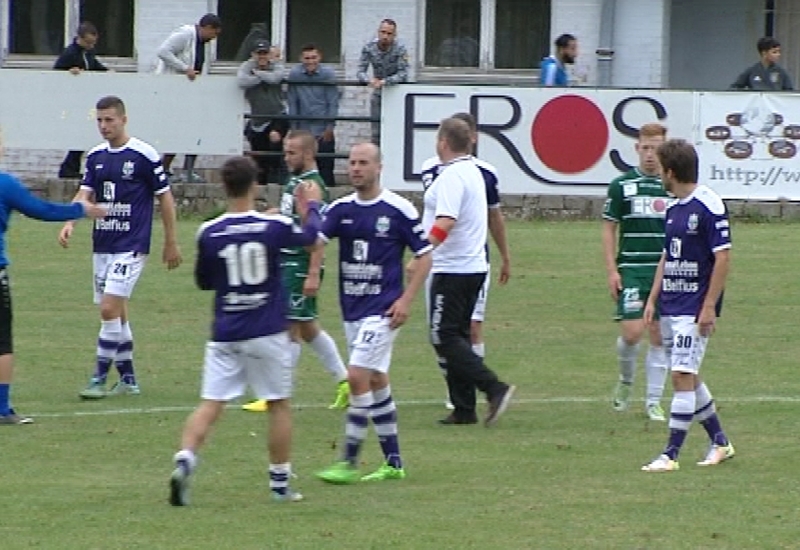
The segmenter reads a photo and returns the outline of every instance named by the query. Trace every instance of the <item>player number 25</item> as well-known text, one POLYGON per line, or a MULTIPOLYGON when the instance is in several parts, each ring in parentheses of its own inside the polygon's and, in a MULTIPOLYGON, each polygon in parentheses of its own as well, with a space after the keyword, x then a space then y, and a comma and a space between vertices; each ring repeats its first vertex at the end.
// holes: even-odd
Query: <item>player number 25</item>
POLYGON ((226 261, 228 283, 232 286, 249 285, 257 285, 267 281, 268 275, 266 247, 261 243, 252 241, 239 244, 229 244, 217 254, 226 261))

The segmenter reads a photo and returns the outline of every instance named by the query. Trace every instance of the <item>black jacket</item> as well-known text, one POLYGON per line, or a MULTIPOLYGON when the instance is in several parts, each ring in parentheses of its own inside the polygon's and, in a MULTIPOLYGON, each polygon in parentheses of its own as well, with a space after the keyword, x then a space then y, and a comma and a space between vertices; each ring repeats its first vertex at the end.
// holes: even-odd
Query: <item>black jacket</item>
POLYGON ((74 67, 78 67, 84 70, 93 71, 108 71, 107 67, 97 60, 94 53, 90 50, 86 50, 79 45, 76 40, 71 45, 67 47, 57 59, 54 65, 54 69, 63 70, 68 70, 74 67))

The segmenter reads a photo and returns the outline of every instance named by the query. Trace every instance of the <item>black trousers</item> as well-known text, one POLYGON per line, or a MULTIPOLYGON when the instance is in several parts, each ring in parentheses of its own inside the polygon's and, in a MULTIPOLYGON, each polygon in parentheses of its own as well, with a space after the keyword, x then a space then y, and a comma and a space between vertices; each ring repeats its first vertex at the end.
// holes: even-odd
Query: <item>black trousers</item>
MULTIPOLYGON (((319 172, 327 187, 332 187, 336 185, 334 175, 334 167, 335 159, 332 157, 317 157, 316 160, 319 172)), ((317 138, 318 152, 323 153, 335 153, 335 139, 326 142, 319 137, 317 138)))
POLYGON ((60 167, 59 176, 73 176, 81 172, 81 164, 83 151, 69 151, 62 162, 60 167))
POLYGON ((485 394, 488 400, 506 390, 507 385, 499 380, 495 373, 486 366, 482 358, 473 352, 470 337, 470 328, 471 316, 487 273, 463 274, 434 273, 432 277, 430 292, 429 317, 430 337, 440 366, 445 372, 451 400, 455 408, 454 415, 459 418, 470 418, 475 416, 476 400, 475 387, 485 394))
MULTIPOLYGON (((245 134, 250 144, 252 151, 263 152, 281 152, 283 149, 282 140, 286 133, 285 125, 273 123, 268 126, 262 131, 255 131, 248 125, 245 134), (273 142, 269 139, 269 135, 272 130, 278 131, 281 136, 281 140, 273 142)), ((281 155, 258 155, 253 157, 259 167, 259 184, 275 183, 283 184, 286 176, 283 159, 281 155)))

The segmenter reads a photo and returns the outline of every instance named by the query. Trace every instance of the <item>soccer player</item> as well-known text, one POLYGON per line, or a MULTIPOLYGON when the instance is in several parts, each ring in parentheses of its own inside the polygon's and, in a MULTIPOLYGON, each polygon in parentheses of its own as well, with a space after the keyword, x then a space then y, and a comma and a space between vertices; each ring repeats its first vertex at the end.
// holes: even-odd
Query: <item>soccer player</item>
MULTIPOLYGON (((292 355, 296 364, 299 360, 302 341, 310 344, 326 370, 332 375, 337 384, 337 390, 334 402, 330 405, 331 409, 346 409, 349 391, 348 374, 333 338, 320 325, 318 319, 317 296, 323 273, 323 251, 320 247, 311 253, 300 246, 287 246, 281 249, 281 264, 284 283, 289 291, 289 313, 292 355)), ((311 181, 319 187, 326 203, 328 198, 328 191, 316 165, 317 141, 311 133, 303 130, 293 130, 288 133, 284 142, 284 158, 291 176, 283 191, 279 213, 296 218, 295 190, 303 181, 311 181)), ((259 412, 266 410, 267 402, 258 399, 243 405, 244 410, 259 412)))
POLYGON ((670 349, 670 362, 674 392, 669 423, 669 438, 663 453, 641 469, 647 472, 665 472, 679 470, 678 456, 692 421, 698 421, 705 429, 710 440, 710 447, 705 457, 698 465, 707 466, 716 465, 734 456, 734 449, 721 426, 712 396, 699 374, 708 339, 714 330, 716 320, 720 313, 725 282, 729 270, 731 242, 730 229, 726 208, 721 198, 707 186, 698 184, 698 159, 694 146, 682 140, 669 140, 657 149, 665 188, 678 199, 667 211, 664 247, 644 314, 646 323, 654 323, 657 299, 660 306, 661 330, 670 349))
POLYGON ((316 240, 320 226, 319 204, 320 192, 315 186, 303 184, 297 187, 295 201, 298 215, 306 220, 301 232, 287 216, 255 212, 255 199, 258 180, 258 167, 250 158, 234 157, 223 163, 222 176, 228 201, 226 213, 203 224, 198 231, 195 279, 199 289, 215 291, 211 340, 206 344, 200 405, 188 418, 182 435, 181 448, 174 456, 175 468, 171 476, 169 502, 174 506, 187 506, 189 480, 197 465, 196 454, 225 408, 227 402, 243 394, 248 384, 258 398, 269 402, 269 470, 271 495, 276 501, 289 502, 302 500, 302 495, 289 489, 292 424, 290 400, 292 391, 294 363, 291 356, 288 328, 286 291, 280 279, 280 247, 312 245, 316 240))
POLYGON ((434 248, 429 304, 429 317, 430 337, 441 369, 446 372, 448 388, 454 407, 452 415, 444 420, 444 424, 473 424, 477 422, 475 388, 484 393, 489 404, 489 410, 484 422, 487 427, 494 425, 507 408, 516 388, 501 381, 485 364, 483 358, 474 352, 469 337, 470 317, 487 274, 487 266, 485 248, 488 229, 488 211, 484 178, 471 156, 472 136, 469 126, 462 120, 450 118, 442 121, 437 134, 437 153, 444 165, 443 170, 424 193, 423 225, 434 248))
POLYGON ((43 201, 35 196, 16 178, 8 173, 0 172, 0 425, 24 425, 33 423, 33 419, 18 414, 10 403, 10 393, 14 372, 12 326, 12 308, 10 282, 8 272, 9 259, 6 254, 5 237, 10 221, 11 214, 15 209, 28 217, 44 221, 63 221, 85 217, 100 218, 105 215, 107 209, 84 200, 78 200, 69 206, 43 201))
MULTIPOLYGON (((634 379, 640 342, 645 332, 644 309, 663 247, 664 237, 664 217, 669 199, 659 176, 659 167, 656 149, 665 141, 666 127, 652 122, 641 127, 635 148, 639 158, 638 166, 612 181, 609 186, 603 214, 602 231, 602 242, 610 295, 617 305, 615 318, 620 324, 620 334, 616 343, 619 365, 619 380, 614 391, 613 409, 624 412, 629 406, 631 389, 634 379)), ((650 345, 645 360, 645 371, 647 381, 645 411, 651 420, 664 422, 666 418, 660 403, 663 393, 667 370, 667 361, 658 324, 649 325, 648 333, 650 345)))
POLYGON ((339 271, 340 301, 350 355, 348 374, 351 389, 350 404, 346 418, 346 438, 342 460, 316 474, 323 481, 336 484, 401 479, 405 476, 398 443, 396 406, 392 397, 388 373, 394 340, 408 317, 413 299, 424 282, 431 265, 431 245, 425 238, 417 211, 409 201, 380 186, 379 179, 381 161, 378 147, 370 143, 361 143, 352 147, 349 157, 349 178, 356 192, 332 203, 326 214, 320 237, 321 243, 339 237, 339 271), (362 477, 358 469, 358 456, 367 433, 370 418, 375 428, 384 456, 384 463, 374 472, 362 477), (417 258, 417 269, 403 290, 403 252, 407 246, 417 258))
MULTIPOLYGON (((162 260, 170 270, 178 267, 182 260, 176 237, 174 200, 158 154, 152 146, 128 134, 126 129, 127 117, 124 102, 114 95, 100 98, 96 105, 96 115, 99 132, 106 141, 92 149, 87 155, 85 175, 75 200, 87 201, 92 197, 109 208, 106 219, 96 221, 93 230, 94 303, 99 305, 101 324, 97 345, 96 367, 87 387, 78 394, 84 399, 100 399, 110 395, 140 395, 133 362, 133 336, 129 320, 129 300, 146 262, 150 249, 154 209, 153 196, 158 198, 164 230, 164 242, 162 260), (107 391, 106 378, 113 362, 121 378, 107 391)), ((59 242, 66 249, 74 228, 73 222, 67 222, 60 231, 59 242)))
MULTIPOLYGON (((504 286, 510 278, 510 256, 506 233, 505 221, 501 207, 499 193, 497 172, 494 166, 473 156, 473 160, 481 171, 485 185, 488 210, 488 225, 489 231, 500 253, 502 262, 498 282, 504 286)), ((487 276, 483 285, 471 317, 470 334, 473 351, 481 357, 485 357, 485 344, 482 330, 491 277, 487 276)), ((444 167, 437 155, 423 162, 422 169, 422 182, 426 190, 444 167)), ((477 124, 473 115, 464 112, 454 114, 453 118, 462 120, 468 124, 472 138, 473 149, 477 143, 477 124)), ((489 246, 487 241, 486 249, 487 267, 487 274, 492 272, 489 266, 489 246)), ((452 410, 453 406, 448 396, 445 407, 452 410)), ((431 282, 429 277, 426 286, 431 282)), ((448 417, 444 421, 453 420, 448 417)))

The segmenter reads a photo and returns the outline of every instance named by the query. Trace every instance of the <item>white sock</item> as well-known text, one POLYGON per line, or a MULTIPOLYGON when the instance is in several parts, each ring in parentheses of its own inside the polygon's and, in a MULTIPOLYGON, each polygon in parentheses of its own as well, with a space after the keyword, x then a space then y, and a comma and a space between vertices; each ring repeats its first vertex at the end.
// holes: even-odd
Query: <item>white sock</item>
POLYGON ((629 385, 633 384, 635 374, 637 357, 638 356, 639 344, 627 345, 620 335, 617 340, 617 349, 620 373, 620 381, 629 385))
POLYGON ((185 463, 190 475, 195 470, 197 463, 197 458, 195 454, 192 450, 187 449, 183 449, 174 454, 174 461, 177 465, 182 462, 185 463))
POLYGON ((472 344, 472 350, 474 353, 482 358, 485 357, 485 343, 483 342, 479 342, 481 343, 476 343, 472 344))
POLYGON ((696 400, 695 391, 675 391, 673 397, 671 408, 671 413, 669 421, 669 428, 679 430, 688 431, 694 416, 696 400))
POLYGON ((302 350, 302 346, 300 342, 291 341, 290 346, 291 359, 291 363, 292 367, 297 367, 299 362, 302 350))
POLYGON ((647 384, 646 404, 649 405, 659 403, 663 395, 666 378, 668 370, 666 359, 666 354, 664 348, 660 346, 655 347, 651 345, 647 352, 645 362, 645 369, 647 384))
POLYGON ((321 330, 318 334, 316 338, 309 343, 321 361, 324 367, 335 379, 338 383, 347 380, 347 371, 339 353, 337 346, 331 336, 325 331, 321 330))

